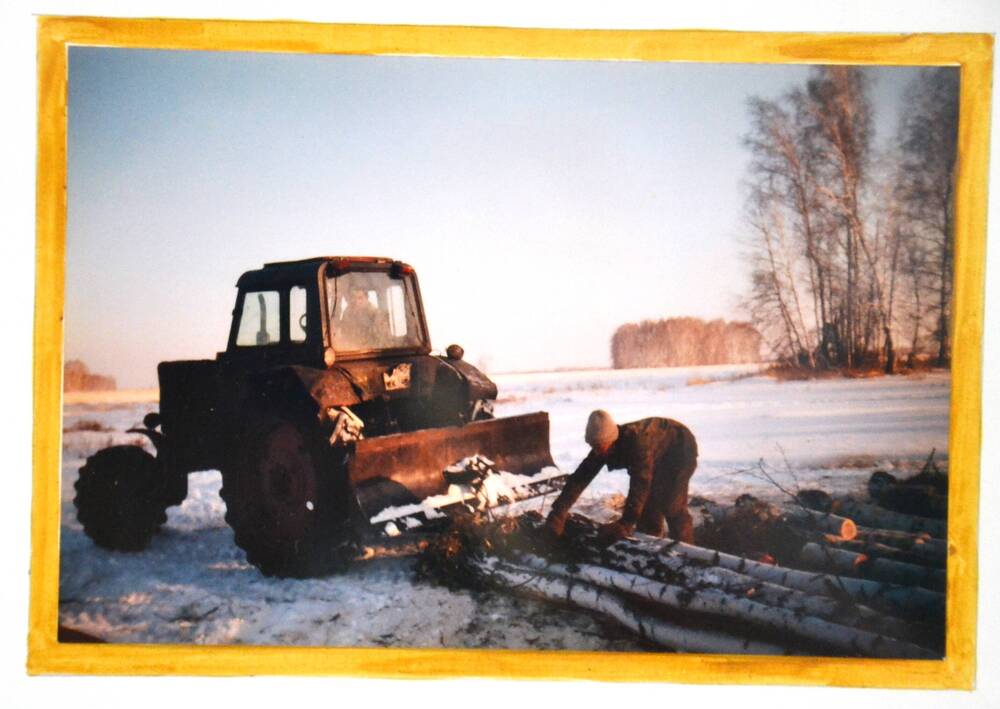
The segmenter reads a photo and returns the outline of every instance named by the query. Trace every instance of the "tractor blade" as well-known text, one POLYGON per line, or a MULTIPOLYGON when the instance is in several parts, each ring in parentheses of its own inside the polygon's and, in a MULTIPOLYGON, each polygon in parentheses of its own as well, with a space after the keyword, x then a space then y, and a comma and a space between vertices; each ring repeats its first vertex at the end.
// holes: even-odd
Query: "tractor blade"
POLYGON ((465 458, 479 454, 493 461, 499 470, 521 475, 534 475, 543 469, 554 465, 549 447, 549 422, 547 412, 474 422, 461 426, 424 430, 360 440, 354 444, 354 452, 348 463, 348 472, 364 511, 370 515, 389 506, 413 503, 427 497, 444 493, 448 489, 443 473, 444 469, 465 458))
POLYGON ((538 498, 554 499, 561 492, 567 476, 563 471, 551 466, 532 476, 518 476, 518 480, 503 480, 500 474, 496 474, 502 490, 494 489, 496 500, 491 500, 485 485, 477 489, 467 485, 452 485, 447 494, 432 496, 414 504, 388 507, 369 519, 369 523, 378 529, 382 535, 391 537, 407 532, 428 532, 442 528, 453 514, 460 512, 471 513, 484 513, 493 518, 520 514, 529 509, 539 510, 540 506, 528 507, 524 505, 538 498))

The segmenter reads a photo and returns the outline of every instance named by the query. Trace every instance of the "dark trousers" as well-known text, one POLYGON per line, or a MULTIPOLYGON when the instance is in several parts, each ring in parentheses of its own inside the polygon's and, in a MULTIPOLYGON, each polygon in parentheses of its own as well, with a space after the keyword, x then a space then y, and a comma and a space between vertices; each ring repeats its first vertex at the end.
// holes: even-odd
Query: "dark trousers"
POLYGON ((694 543, 693 521, 688 509, 688 487, 690 479, 697 465, 687 465, 654 475, 649 497, 637 524, 637 531, 659 537, 663 537, 665 520, 671 539, 687 543, 694 543))

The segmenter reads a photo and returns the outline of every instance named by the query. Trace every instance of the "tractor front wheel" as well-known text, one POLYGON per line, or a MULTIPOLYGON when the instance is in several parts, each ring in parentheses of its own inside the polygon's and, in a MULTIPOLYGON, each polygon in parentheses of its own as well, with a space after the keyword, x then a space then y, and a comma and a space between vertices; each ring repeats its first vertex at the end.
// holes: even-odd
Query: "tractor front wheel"
POLYGON ((236 544, 246 552, 248 561, 268 576, 304 578, 325 575, 342 569, 354 551, 350 509, 350 497, 345 467, 314 424, 262 413, 250 413, 245 424, 232 440, 222 468, 223 484, 221 495, 226 505, 226 520, 233 530, 236 544))
POLYGON ((104 449, 89 457, 80 470, 75 486, 76 492, 74 503, 77 509, 77 517, 87 535, 98 545, 112 550, 127 551, 139 551, 145 548, 166 519, 167 502, 164 498, 162 474, 155 458, 140 447, 132 445, 120 445, 104 449))

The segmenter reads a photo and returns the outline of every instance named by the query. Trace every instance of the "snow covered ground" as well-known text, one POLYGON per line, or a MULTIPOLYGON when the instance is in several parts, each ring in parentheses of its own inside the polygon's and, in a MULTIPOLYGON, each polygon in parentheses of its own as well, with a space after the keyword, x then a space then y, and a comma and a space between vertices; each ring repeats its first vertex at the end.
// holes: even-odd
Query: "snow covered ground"
MULTIPOLYGON (((177 643, 631 650, 648 649, 612 627, 579 613, 501 594, 453 591, 414 578, 412 558, 378 558, 358 563, 344 575, 314 580, 268 580, 247 564, 225 522, 217 471, 191 474, 187 501, 168 511, 168 523, 145 552, 134 554, 108 552, 93 545, 75 519, 73 482, 86 457, 107 445, 137 438, 122 432, 155 407, 155 403, 68 404, 64 413, 60 603, 60 623, 114 642, 168 642, 177 643)), ((786 488, 820 486, 829 491, 860 491, 875 466, 902 474, 919 468, 933 448, 939 465, 946 461, 950 380, 947 372, 873 379, 779 382, 756 374, 754 366, 499 375, 498 417, 543 409, 551 414, 551 448, 557 465, 570 472, 588 451, 582 433, 589 411, 603 407, 621 422, 648 416, 667 416, 687 423, 698 438, 701 454, 691 493, 727 502, 745 491, 777 502, 784 494, 760 476, 760 464, 786 488)), ((577 509, 601 520, 611 519, 628 486, 626 473, 602 471, 577 509)))

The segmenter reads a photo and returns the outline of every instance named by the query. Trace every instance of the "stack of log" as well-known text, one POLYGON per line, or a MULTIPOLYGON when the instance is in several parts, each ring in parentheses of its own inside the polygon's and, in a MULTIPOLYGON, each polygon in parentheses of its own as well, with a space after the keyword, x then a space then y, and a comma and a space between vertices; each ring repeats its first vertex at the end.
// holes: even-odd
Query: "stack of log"
MULTIPOLYGON (((942 527, 928 530, 911 516, 869 503, 833 499, 809 490, 787 505, 775 506, 744 495, 731 508, 700 500, 702 519, 695 546, 638 534, 608 546, 601 543, 596 523, 578 515, 572 516, 561 539, 546 535, 543 518, 535 513, 493 521, 470 519, 458 523, 428 547, 419 565, 424 573, 458 586, 503 589, 584 609, 624 626, 652 644, 682 652, 823 655, 898 658, 941 658, 944 645, 945 544, 942 527), (868 507, 881 511, 870 517, 868 507)), ((906 486, 908 481, 889 481, 891 485, 906 486)))
POLYGON ((928 526, 931 520, 889 511, 870 504, 843 498, 817 509, 808 508, 800 500, 813 501, 813 495, 800 495, 796 502, 779 508, 745 495, 730 509, 706 501, 700 509, 706 517, 696 532, 698 545, 739 555, 754 560, 907 586, 916 586, 944 592, 945 583, 946 542, 939 535, 943 534, 943 522, 928 526), (872 526, 857 526, 862 520, 872 526))

